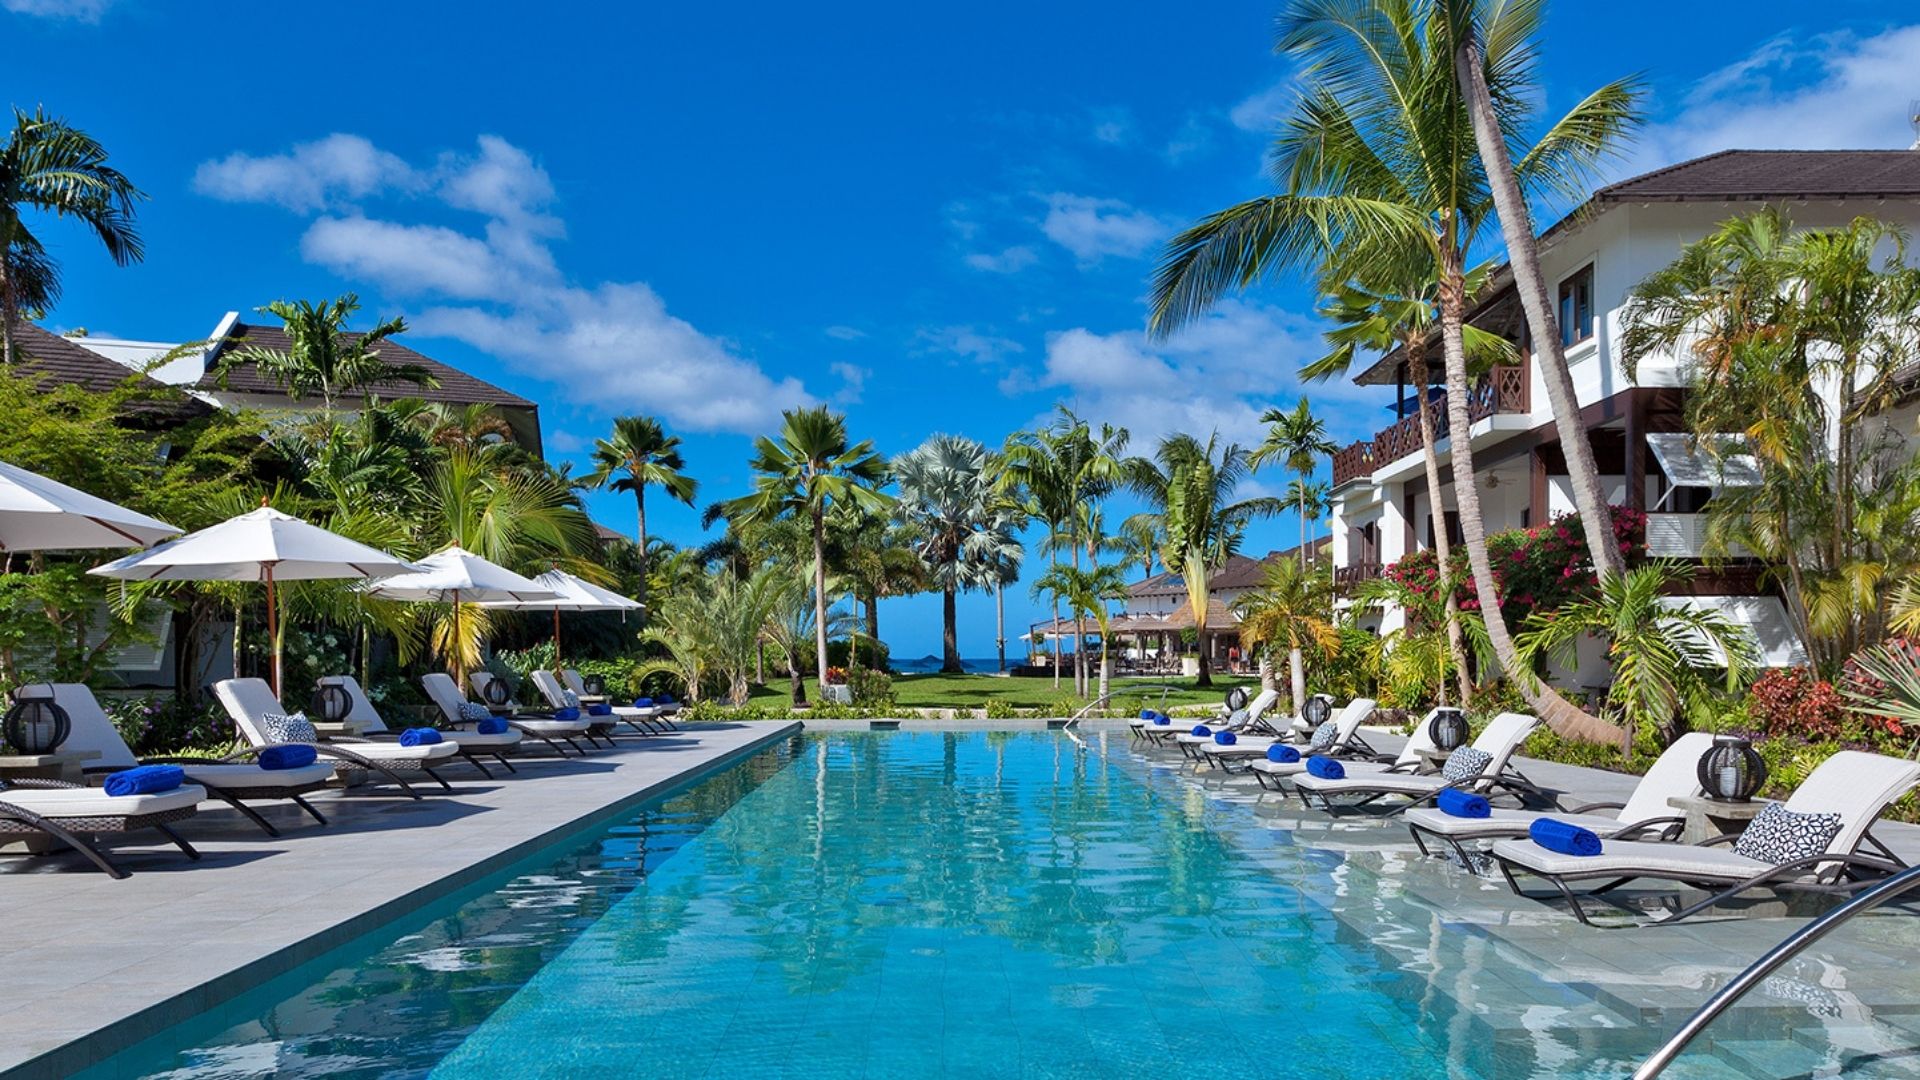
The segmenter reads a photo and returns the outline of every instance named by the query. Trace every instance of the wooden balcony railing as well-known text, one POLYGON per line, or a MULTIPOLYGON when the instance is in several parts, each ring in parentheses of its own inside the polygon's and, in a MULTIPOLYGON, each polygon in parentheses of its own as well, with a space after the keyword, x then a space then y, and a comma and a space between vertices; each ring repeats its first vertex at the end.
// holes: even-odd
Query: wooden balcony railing
POLYGON ((1380 577, 1384 568, 1379 562, 1363 562, 1336 568, 1334 578, 1336 586, 1351 586, 1380 577))
MULTIPOLYGON (((1335 453, 1333 457, 1333 482, 1336 487, 1348 481, 1363 478, 1380 466, 1421 451, 1424 447, 1418 416, 1414 414, 1403 418, 1377 434, 1374 440, 1357 442, 1335 453)), ((1468 411, 1470 422, 1477 422, 1495 414, 1525 414, 1530 412, 1530 382, 1525 365, 1497 366, 1491 372, 1475 380, 1469 392, 1468 411)), ((1435 438, 1446 438, 1450 426, 1443 395, 1432 402, 1435 438)))

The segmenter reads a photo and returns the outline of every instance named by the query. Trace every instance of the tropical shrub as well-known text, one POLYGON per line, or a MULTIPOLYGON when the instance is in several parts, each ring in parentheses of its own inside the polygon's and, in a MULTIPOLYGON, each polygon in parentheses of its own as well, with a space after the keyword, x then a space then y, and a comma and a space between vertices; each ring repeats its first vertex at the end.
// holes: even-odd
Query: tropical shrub
POLYGON ((1020 716, 1022 711, 1003 698, 990 698, 985 703, 984 712, 985 717, 989 719, 1012 719, 1020 716))
POLYGON ((856 668, 845 674, 844 680, 851 688, 854 705, 882 709, 892 708, 894 702, 892 678, 886 671, 863 668, 856 668))
POLYGON ((1869 728, 1898 738, 1907 735, 1907 724, 1920 724, 1920 644, 1904 638, 1890 640, 1855 654, 1844 665, 1840 688, 1850 712, 1863 716, 1869 728))
POLYGON ((1809 668, 1771 669, 1753 684, 1749 694, 1749 713, 1761 732, 1770 736, 1792 736, 1811 741, 1839 737, 1845 719, 1846 701, 1828 681, 1818 678, 1809 668))
POLYGON ((237 739, 235 728, 223 709, 213 704, 197 708, 184 705, 176 697, 168 696, 126 697, 101 696, 100 703, 122 738, 136 756, 152 756, 188 752, 217 752, 231 747, 237 739))
MULTIPOLYGON (((1539 526, 1491 534, 1486 540, 1503 601, 1502 610, 1510 623, 1521 621, 1534 611, 1554 610, 1591 593, 1596 581, 1578 514, 1567 514, 1539 526)), ((1442 579, 1433 548, 1413 552, 1384 569, 1383 577, 1437 604, 1442 579)), ((1623 554, 1631 559, 1645 554, 1645 513, 1619 506, 1611 507, 1614 536, 1623 554)), ((1451 552, 1451 572, 1457 604, 1462 611, 1475 611, 1481 606, 1463 546, 1451 552)))
MULTIPOLYGON (((833 638, 827 644, 828 666, 849 669, 864 667, 888 670, 890 663, 890 651, 884 642, 859 633, 833 638)), ((810 674, 813 669, 813 658, 810 654, 802 657, 802 670, 810 674)))

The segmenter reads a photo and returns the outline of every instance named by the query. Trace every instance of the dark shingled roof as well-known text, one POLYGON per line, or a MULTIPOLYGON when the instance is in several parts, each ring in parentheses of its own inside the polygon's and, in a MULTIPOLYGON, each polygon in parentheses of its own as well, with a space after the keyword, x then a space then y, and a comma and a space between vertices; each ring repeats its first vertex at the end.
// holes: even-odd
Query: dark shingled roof
POLYGON ((1920 152, 1909 150, 1727 150, 1659 169, 1600 189, 1593 196, 1595 202, 1613 203, 1655 201, 1710 201, 1772 199, 1849 199, 1908 198, 1920 196, 1920 152))
POLYGON ((134 412, 185 419, 210 413, 213 407, 115 361, 104 357, 31 323, 19 322, 13 325, 14 340, 19 358, 18 374, 40 376, 48 386, 74 385, 95 392, 110 391, 132 379, 137 380, 142 390, 159 395, 159 400, 136 402, 131 406, 134 412))
MULTIPOLYGON (((532 402, 411 349, 390 337, 376 346, 381 359, 391 364, 413 364, 430 371, 440 386, 430 389, 403 382, 380 383, 372 387, 384 397, 412 397, 434 402, 463 405, 476 403, 532 409, 537 406, 532 402)), ((282 328, 236 323, 223 343, 222 352, 253 346, 276 350, 289 349, 291 342, 282 328)), ((241 363, 228 370, 225 388, 240 393, 277 394, 284 392, 281 386, 261 376, 255 364, 241 363)), ((202 390, 218 390, 219 379, 211 371, 196 385, 202 390)), ((346 335, 357 339, 357 332, 346 335)))

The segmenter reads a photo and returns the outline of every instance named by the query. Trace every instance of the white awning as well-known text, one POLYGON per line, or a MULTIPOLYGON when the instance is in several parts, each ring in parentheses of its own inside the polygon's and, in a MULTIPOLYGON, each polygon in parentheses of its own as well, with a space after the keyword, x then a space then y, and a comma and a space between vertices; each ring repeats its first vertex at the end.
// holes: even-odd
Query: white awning
POLYGON ((1759 463, 1752 455, 1739 451, 1745 442, 1741 436, 1730 434, 1694 436, 1682 433, 1659 433, 1646 435, 1647 446, 1673 486, 1721 488, 1758 486, 1761 482, 1759 463))
MULTIPOLYGON (((1809 664, 1810 660, 1781 600, 1771 596, 1684 596, 1663 598, 1661 603, 1677 608, 1717 612, 1745 630, 1755 642, 1761 668, 1801 667, 1809 664)), ((1724 659, 1718 649, 1708 644, 1717 659, 1724 659)))

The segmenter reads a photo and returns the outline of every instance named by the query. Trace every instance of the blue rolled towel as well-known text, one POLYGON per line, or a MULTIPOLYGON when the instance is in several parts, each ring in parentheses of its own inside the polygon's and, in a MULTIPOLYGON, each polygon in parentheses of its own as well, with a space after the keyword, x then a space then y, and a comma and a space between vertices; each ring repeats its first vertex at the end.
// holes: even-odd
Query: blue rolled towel
POLYGON ((436 728, 408 728, 399 735, 398 742, 401 746, 412 747, 437 744, 443 741, 441 734, 436 728))
POLYGON ((509 725, 506 719, 501 717, 490 717, 475 724, 475 733, 483 735, 499 735, 506 734, 509 729, 509 725))
POLYGON ((317 759, 317 751, 313 746, 304 744, 285 744, 266 747, 259 752, 257 760, 261 769, 278 771, 303 768, 314 763, 317 759))
POLYGON ((1212 734, 1212 730, 1206 724, 1197 724, 1191 730, 1190 734, 1199 737, 1205 737, 1212 734))
POLYGON ((1237 743, 1237 734, 1231 731, 1222 731, 1214 734, 1213 738, 1216 744, 1224 746, 1231 746, 1237 743))
POLYGON ((183 768, 176 765, 145 765, 123 770, 109 775, 104 782, 104 790, 108 796, 126 796, 171 791, 180 787, 184 781, 185 775, 183 768))
POLYGON ((652 708, 655 704, 655 700, 650 697, 637 697, 633 703, 633 707, 639 709, 652 708))
POLYGON ((1316 777, 1329 780, 1337 780, 1345 778, 1344 768, 1338 760, 1328 757, 1316 755, 1307 758, 1306 765, 1306 771, 1316 777))
POLYGON ((1490 818, 1491 809, 1490 802, 1485 796, 1456 789, 1445 789, 1436 797, 1436 807, 1444 813, 1455 817, 1475 819, 1490 818))
POLYGON ((1171 726, 1171 717, 1166 714, 1155 712, 1152 718, 1154 724, 1160 726, 1171 726))
POLYGON ((555 710, 551 713, 551 718, 555 720, 564 721, 577 721, 580 717, 580 709, 569 707, 555 710))
POLYGON ((672 695, 662 694, 654 702, 662 707, 676 705, 676 700, 672 695))
POLYGON ((1298 750, 1291 746, 1276 743, 1268 747, 1266 756, 1269 761, 1280 763, 1298 763, 1301 759, 1298 750))
POLYGON ((1149 708, 1142 708, 1138 715, 1139 719, 1152 721, 1155 717, 1155 711, 1149 708))
POLYGON ((613 715, 613 709, 611 705, 602 703, 594 703, 585 706, 586 713, 590 716, 596 716, 601 717, 613 715))
POLYGON ((1538 845, 1559 853, 1583 857, 1597 856, 1602 853, 1602 842, 1596 834, 1578 826, 1548 818, 1543 818, 1533 822, 1529 829, 1529 836, 1538 845))

